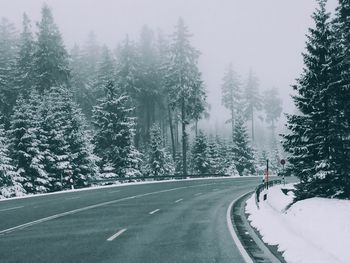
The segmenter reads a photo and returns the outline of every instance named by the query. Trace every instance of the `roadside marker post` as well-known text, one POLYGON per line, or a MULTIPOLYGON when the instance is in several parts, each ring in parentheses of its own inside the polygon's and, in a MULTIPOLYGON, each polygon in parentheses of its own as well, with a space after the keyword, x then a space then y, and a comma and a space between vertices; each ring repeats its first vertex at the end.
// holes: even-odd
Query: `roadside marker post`
POLYGON ((283 183, 285 186, 285 171, 284 167, 286 162, 285 159, 282 159, 280 162, 283 168, 282 172, 283 170, 283 183))

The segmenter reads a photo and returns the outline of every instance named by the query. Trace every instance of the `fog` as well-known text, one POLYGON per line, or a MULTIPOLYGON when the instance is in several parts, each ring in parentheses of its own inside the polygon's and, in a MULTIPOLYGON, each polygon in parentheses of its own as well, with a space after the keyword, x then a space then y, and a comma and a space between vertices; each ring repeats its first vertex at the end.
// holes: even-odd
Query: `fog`
MULTIPOLYGON (((142 26, 146 24, 154 29, 160 29, 167 34, 172 33, 179 17, 183 18, 190 31, 193 35, 192 42, 197 49, 201 51, 200 66, 208 93, 208 100, 212 107, 210 122, 210 126, 221 126, 228 117, 228 113, 221 105, 221 84, 224 70, 231 62, 244 81, 250 67, 260 79, 260 90, 274 87, 278 88, 283 99, 284 109, 286 113, 294 110, 290 98, 291 86, 302 70, 302 58, 301 53, 304 49, 307 30, 313 23, 311 16, 316 6, 316 1, 294 0, 180 0, 50 0, 45 1, 52 9, 56 21, 64 38, 67 48, 76 44, 83 44, 89 32, 94 31, 98 38, 100 44, 104 43, 114 49, 127 33, 132 39, 137 39, 142 26)), ((39 0, 0 0, 0 17, 6 17, 17 25, 20 31, 22 13, 26 12, 32 21, 38 21, 40 17, 40 12, 43 1, 39 0)), ((336 0, 332 0, 329 4, 329 10, 333 10, 336 5, 336 0)))

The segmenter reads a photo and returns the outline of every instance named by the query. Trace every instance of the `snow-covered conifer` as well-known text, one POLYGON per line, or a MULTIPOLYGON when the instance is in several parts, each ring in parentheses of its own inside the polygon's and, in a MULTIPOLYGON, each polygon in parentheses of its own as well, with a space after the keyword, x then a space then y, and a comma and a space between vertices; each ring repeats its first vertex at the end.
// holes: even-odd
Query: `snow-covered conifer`
POLYGON ((106 87, 106 97, 100 100, 100 104, 94 108, 94 112, 93 117, 94 121, 94 125, 96 129, 94 137, 95 146, 95 151, 98 156, 102 158, 102 166, 108 165, 113 168, 112 172, 109 168, 109 173, 113 172, 120 177, 135 177, 140 175, 141 155, 133 144, 134 128, 135 122, 134 118, 130 116, 132 109, 127 106, 128 97, 123 95, 119 97, 113 84, 114 83, 109 83, 106 87))

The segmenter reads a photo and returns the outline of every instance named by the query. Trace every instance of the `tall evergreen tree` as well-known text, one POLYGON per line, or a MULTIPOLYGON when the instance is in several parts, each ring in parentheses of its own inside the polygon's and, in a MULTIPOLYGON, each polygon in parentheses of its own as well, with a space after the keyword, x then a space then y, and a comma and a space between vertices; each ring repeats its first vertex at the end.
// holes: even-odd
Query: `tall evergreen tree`
POLYGON ((336 137, 336 142, 331 143, 337 145, 333 158, 335 159, 337 174, 340 174, 339 187, 339 192, 344 192, 338 197, 349 198, 350 196, 350 140, 349 134, 350 126, 350 44, 350 2, 347 0, 339 0, 339 5, 336 10, 336 14, 333 23, 333 42, 331 47, 332 57, 330 66, 332 73, 332 80, 329 89, 332 94, 330 96, 337 102, 330 105, 334 116, 332 124, 336 124, 332 132, 334 137, 336 137))
POLYGON ((113 170, 108 169, 109 173, 113 172, 113 173, 122 178, 127 177, 134 177, 140 175, 140 165, 141 163, 140 154, 133 145, 133 141, 135 120, 130 116, 132 109, 127 106, 128 96, 118 96, 115 88, 111 82, 106 87, 106 97, 101 100, 99 105, 94 108, 94 125, 96 129, 94 140, 96 146, 95 150, 97 155, 102 158, 102 166, 110 166, 113 170))
POLYGON ((131 41, 130 41, 128 35, 120 46, 118 46, 117 53, 116 78, 116 85, 118 88, 120 94, 125 94, 129 96, 130 104, 135 104, 135 99, 138 92, 138 84, 137 86, 138 78, 138 71, 137 73, 138 65, 138 61, 137 50, 135 44, 131 41))
POLYGON ((10 127, 8 132, 9 136, 11 156, 13 159, 17 169, 17 173, 24 178, 22 183, 27 192, 34 193, 38 191, 37 186, 37 182, 42 178, 48 178, 48 176, 44 169, 43 161, 44 157, 39 148, 40 142, 38 138, 39 127, 38 126, 38 110, 40 102, 39 100, 39 96, 36 91, 32 91, 29 95, 27 99, 25 99, 20 95, 16 102, 13 115, 11 117, 10 127))
POLYGON ((17 48, 17 33, 14 25, 4 18, 2 18, 0 24, 0 111, 4 116, 4 121, 7 127, 9 121, 9 117, 11 113, 12 108, 15 103, 17 92, 15 88, 15 68, 16 64, 17 48))
POLYGON ((232 147, 233 161, 240 176, 246 175, 250 175, 255 173, 254 160, 253 152, 251 147, 249 144, 247 132, 242 117, 238 117, 236 120, 235 127, 233 134, 233 142, 232 147))
POLYGON ((24 12, 23 19, 23 24, 22 22, 23 27, 19 42, 19 49, 16 67, 17 71, 17 83, 20 93, 27 96, 30 92, 34 84, 33 67, 33 57, 35 48, 35 44, 33 36, 31 29, 31 23, 27 15, 24 12))
POLYGON ((5 198, 10 197, 22 195, 26 191, 23 189, 21 184, 23 180, 22 179, 17 172, 12 160, 9 155, 8 146, 6 142, 7 139, 2 125, 0 125, 0 199, 5 196, 5 198))
POLYGON ((155 124, 151 127, 150 136, 151 136, 148 157, 148 166, 149 174, 153 176, 171 175, 174 171, 174 165, 168 153, 164 147, 163 148, 163 143, 161 135, 161 131, 159 125, 155 124))
POLYGON ((187 143, 188 137, 186 127, 191 120, 195 120, 199 115, 197 111, 198 107, 204 109, 203 105, 205 102, 205 94, 202 79, 197 64, 198 64, 199 52, 191 46, 189 39, 190 35, 182 19, 179 19, 176 29, 176 31, 173 36, 173 41, 170 47, 169 60, 167 67, 166 78, 166 84, 168 88, 170 104, 173 109, 177 109, 180 114, 182 137, 183 174, 187 175, 187 143))
POLYGON ((208 151, 208 144, 207 139, 205 135, 202 131, 199 131, 198 135, 197 135, 193 144, 192 151, 192 163, 193 169, 196 174, 206 174, 210 172, 210 167, 208 151))
POLYGON ((222 103, 226 109, 227 108, 230 112, 230 118, 229 122, 231 122, 232 128, 231 132, 233 132, 234 128, 235 118, 238 113, 241 109, 242 105, 242 96, 243 96, 241 88, 241 83, 238 76, 233 69, 232 64, 230 64, 223 78, 222 91, 222 103))
POLYGON ((296 199, 301 199, 315 196, 334 197, 339 197, 344 193, 342 183, 342 173, 338 173, 337 169, 339 164, 337 154, 342 146, 337 129, 339 125, 345 124, 343 122, 337 123, 336 110, 337 100, 336 96, 332 96, 334 89, 331 84, 332 78, 332 71, 330 67, 332 56, 332 34, 329 19, 329 15, 326 11, 326 0, 320 0, 318 9, 314 12, 313 17, 315 23, 315 27, 309 30, 308 40, 306 44, 307 52, 303 54, 304 60, 304 71, 294 88, 297 92, 294 101, 300 113, 293 115, 288 115, 288 122, 289 134, 284 135, 284 147, 286 151, 290 153, 289 161, 291 165, 289 169, 294 174, 299 177, 300 182, 297 186, 296 199))
POLYGON ((97 66, 96 76, 93 85, 93 97, 95 101, 92 106, 96 106, 97 100, 103 97, 105 92, 104 91, 105 86, 109 83, 115 80, 115 61, 112 53, 108 48, 107 46, 103 46, 101 50, 101 52, 99 60, 97 66))
POLYGON ((247 120, 251 120, 251 132, 252 142, 254 143, 255 138, 254 133, 254 124, 255 116, 254 114, 262 108, 261 98, 259 92, 259 86, 258 79, 254 74, 252 70, 249 71, 248 79, 246 84, 244 96, 245 102, 245 112, 246 118, 247 120))
POLYGON ((144 143, 150 139, 150 129, 156 118, 156 109, 160 101, 159 94, 160 96, 160 80, 158 59, 154 43, 155 40, 153 31, 145 26, 142 28, 140 40, 138 46, 138 55, 139 59, 138 68, 138 80, 137 107, 136 111, 137 113, 137 126, 140 134, 136 134, 138 140, 144 143))
POLYGON ((50 8, 45 4, 43 7, 41 12, 42 16, 41 20, 38 24, 39 31, 38 32, 38 37, 36 50, 34 54, 34 66, 36 87, 40 92, 47 91, 52 87, 69 86, 70 74, 68 56, 61 35, 57 26, 54 21, 50 8))
POLYGON ((272 88, 265 91, 264 90, 263 99, 263 108, 265 112, 265 119, 267 123, 270 123, 272 128, 275 128, 275 123, 279 118, 281 116, 282 110, 282 101, 280 97, 278 95, 278 89, 276 88, 272 88))

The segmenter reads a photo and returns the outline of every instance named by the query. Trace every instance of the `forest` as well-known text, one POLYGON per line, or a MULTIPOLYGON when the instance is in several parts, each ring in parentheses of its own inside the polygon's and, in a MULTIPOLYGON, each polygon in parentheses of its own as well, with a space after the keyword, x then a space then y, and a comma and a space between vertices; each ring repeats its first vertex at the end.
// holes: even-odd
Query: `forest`
POLYGON ((231 65, 227 65, 219 91, 222 95, 222 104, 231 115, 226 124, 231 127, 231 136, 225 138, 221 133, 211 134, 199 125, 211 114, 206 88, 198 63, 200 52, 191 43, 191 33, 180 17, 172 32, 163 33, 144 26, 137 42, 127 37, 113 49, 98 43, 96 35, 91 32, 82 46, 74 45, 68 51, 50 8, 44 4, 41 11, 41 20, 34 26, 29 17, 24 13, 21 31, 5 18, 1 19, 0 27, 0 196, 6 197, 28 193, 42 193, 90 186, 92 182, 107 178, 131 178, 180 174, 185 175, 225 175, 238 176, 263 175, 267 159, 269 159, 271 173, 279 174, 281 170, 280 160, 284 155, 275 126, 282 114, 282 101, 275 87, 259 92, 259 81, 252 69, 244 81, 231 65), (261 141, 261 129, 256 133, 257 122, 264 125, 268 139, 261 141))

